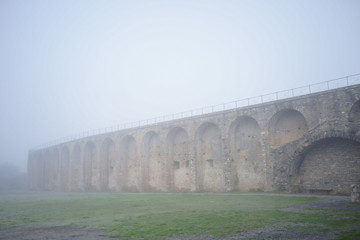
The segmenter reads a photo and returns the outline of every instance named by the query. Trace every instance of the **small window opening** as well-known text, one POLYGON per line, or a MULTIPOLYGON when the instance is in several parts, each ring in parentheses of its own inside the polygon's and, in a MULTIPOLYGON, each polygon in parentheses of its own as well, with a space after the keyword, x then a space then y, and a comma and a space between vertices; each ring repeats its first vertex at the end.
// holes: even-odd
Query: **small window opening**
POLYGON ((207 165, 210 167, 214 167, 214 160, 212 159, 208 159, 207 161, 207 165))
POLYGON ((175 169, 179 169, 180 167, 180 162, 178 161, 174 161, 173 164, 173 168, 175 169))

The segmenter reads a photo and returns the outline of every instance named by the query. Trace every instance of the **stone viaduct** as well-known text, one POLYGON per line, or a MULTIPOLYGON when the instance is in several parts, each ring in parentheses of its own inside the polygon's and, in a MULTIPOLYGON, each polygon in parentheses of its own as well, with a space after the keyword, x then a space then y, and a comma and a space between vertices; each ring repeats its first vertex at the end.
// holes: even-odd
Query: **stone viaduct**
POLYGON ((92 136, 29 152, 28 167, 29 186, 32 190, 51 191, 130 191, 134 192, 157 191, 204 191, 215 192, 238 191, 260 191, 281 190, 296 192, 349 193, 351 184, 355 183, 360 184, 360 84, 326 91, 213 113, 163 122, 159 124, 116 131, 92 136))

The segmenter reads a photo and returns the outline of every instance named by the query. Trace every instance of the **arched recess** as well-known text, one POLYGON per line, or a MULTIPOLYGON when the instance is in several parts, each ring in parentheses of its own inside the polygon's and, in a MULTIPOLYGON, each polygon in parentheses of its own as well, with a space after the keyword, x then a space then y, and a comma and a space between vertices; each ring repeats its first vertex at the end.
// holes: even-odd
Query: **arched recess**
POLYGON ((122 139, 120 147, 120 162, 122 162, 124 167, 124 175, 123 179, 124 183, 124 189, 128 191, 136 192, 141 190, 141 179, 140 164, 137 153, 137 145, 135 140, 133 136, 127 135, 122 139))
POLYGON ((291 189, 295 192, 321 192, 350 194, 350 184, 360 184, 360 142, 351 139, 340 137, 327 137, 319 140, 313 143, 302 151, 295 159, 291 175, 291 189))
POLYGON ((265 157, 261 142, 261 131, 257 121, 253 118, 246 115, 235 120, 231 125, 229 135, 230 139, 231 155, 233 162, 232 172, 233 170, 232 179, 233 188, 240 191, 259 190, 264 190, 265 180, 265 168, 264 161, 265 157))
POLYGON ((167 166, 169 174, 169 179, 168 186, 170 186, 170 189, 174 191, 189 191, 191 188, 191 174, 189 154, 189 141, 187 132, 183 128, 179 127, 174 127, 169 133, 167 138, 168 152, 168 162, 167 166))
POLYGON ((38 153, 38 152, 32 154, 30 159, 28 161, 28 165, 27 167, 29 183, 28 184, 30 190, 36 190, 36 164, 39 158, 38 153))
POLYGON ((41 181, 41 188, 45 190, 51 190, 52 184, 52 180, 53 170, 52 165, 53 161, 52 157, 51 152, 48 148, 43 155, 42 162, 42 168, 41 173, 42 174, 41 181))
POLYGON ((50 188, 49 190, 53 191, 60 190, 60 157, 59 150, 56 148, 55 147, 52 151, 51 155, 51 159, 50 170, 51 168, 50 175, 50 188))
POLYGON ((352 122, 356 123, 360 123, 360 100, 359 100, 355 102, 352 107, 349 114, 349 121, 352 122))
POLYGON ((42 150, 38 152, 38 156, 34 167, 34 178, 35 190, 45 190, 43 184, 45 176, 44 170, 45 168, 44 153, 42 150))
POLYGON ((85 189, 83 188, 84 184, 84 180, 85 180, 83 175, 85 171, 85 165, 82 165, 81 158, 81 149, 79 144, 76 144, 73 148, 71 156, 71 190, 75 191, 79 191, 85 189))
POLYGON ((44 151, 40 151, 39 156, 39 158, 36 164, 35 175, 36 175, 35 179, 36 189, 39 190, 45 190, 43 183, 44 183, 45 175, 45 170, 44 172, 45 166, 44 155, 44 151))
POLYGON ((308 131, 308 128, 306 120, 302 114, 298 111, 293 109, 283 109, 275 114, 271 119, 269 123, 269 139, 270 147, 277 148, 300 138, 308 131))
POLYGON ((27 170, 28 184, 27 184, 30 190, 35 190, 34 185, 35 187, 34 180, 34 164, 36 160, 36 153, 32 152, 30 152, 29 157, 27 163, 27 170))
POLYGON ((160 191, 162 188, 162 159, 160 147, 160 139, 157 133, 151 131, 146 133, 143 139, 143 167, 144 165, 143 174, 143 182, 144 190, 155 191, 160 191))
POLYGON ((224 182, 224 164, 222 160, 222 148, 221 133, 219 128, 213 123, 208 122, 202 124, 197 131, 196 138, 196 144, 197 158, 196 165, 197 171, 196 175, 197 185, 198 190, 201 191, 221 192, 225 190, 224 182))
POLYGON ((45 179, 45 155, 44 151, 40 151, 38 160, 36 161, 35 176, 35 180, 36 190, 45 190, 45 185, 44 187, 45 179))
POLYGON ((83 174, 84 180, 84 189, 87 191, 91 191, 98 190, 98 178, 97 176, 98 172, 98 168, 96 158, 96 148, 95 144, 91 141, 90 141, 85 145, 84 154, 84 159, 83 164, 84 176, 83 174))
POLYGON ((67 146, 64 146, 61 151, 60 171, 60 187, 61 191, 69 191, 70 187, 70 178, 69 180, 70 174, 69 175, 70 169, 70 157, 69 150, 67 146))
POLYGON ((110 190, 114 191, 117 189, 116 172, 120 169, 116 169, 115 145, 112 139, 108 138, 106 138, 103 142, 101 148, 101 155, 99 165, 100 163, 100 190, 106 191, 110 190))

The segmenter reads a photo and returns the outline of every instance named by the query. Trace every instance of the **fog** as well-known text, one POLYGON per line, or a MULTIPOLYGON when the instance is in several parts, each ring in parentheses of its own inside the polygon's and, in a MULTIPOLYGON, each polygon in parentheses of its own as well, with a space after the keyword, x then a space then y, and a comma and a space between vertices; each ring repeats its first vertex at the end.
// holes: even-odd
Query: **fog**
POLYGON ((26 189, 27 184, 26 183, 26 174, 25 172, 20 170, 20 167, 19 167, 12 163, 4 163, 0 164, 0 191, 18 190, 22 190, 26 189))
POLYGON ((28 150, 53 140, 80 132, 169 114, 319 82, 360 72, 360 1, 343 0, 259 1, 202 0, 162 1, 157 0, 137 1, 49 1, 1 0, 0 5, 0 102, 1 118, 0 123, 1 139, 0 164, 10 163, 25 172, 28 150))

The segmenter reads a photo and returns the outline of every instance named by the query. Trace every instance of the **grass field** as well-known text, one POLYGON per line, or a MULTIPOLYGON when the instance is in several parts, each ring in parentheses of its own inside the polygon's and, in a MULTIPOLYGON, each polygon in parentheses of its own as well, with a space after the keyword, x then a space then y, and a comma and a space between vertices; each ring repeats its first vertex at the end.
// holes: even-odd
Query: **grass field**
POLYGON ((306 232, 311 231, 335 231, 340 233, 338 239, 353 239, 360 236, 360 212, 347 210, 325 209, 312 209, 308 211, 284 211, 283 208, 318 200, 318 197, 306 197, 273 195, 239 194, 163 193, 63 193, 14 193, 10 194, 0 193, 0 229, 16 226, 31 225, 57 226, 62 225, 72 225, 100 229, 112 236, 124 239, 162 239, 173 236, 187 236, 202 235, 225 236, 237 234, 252 229, 267 227, 286 229, 295 229, 306 232))

